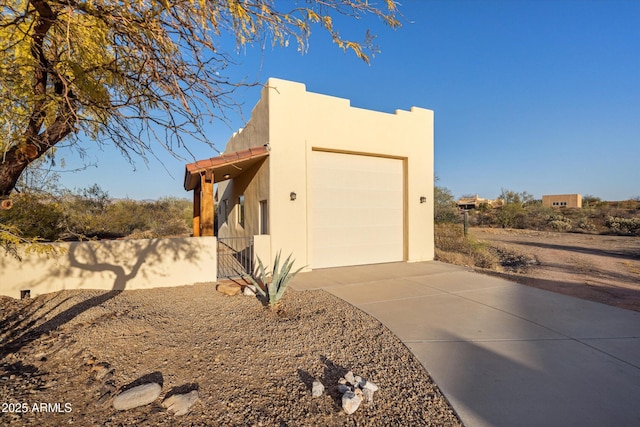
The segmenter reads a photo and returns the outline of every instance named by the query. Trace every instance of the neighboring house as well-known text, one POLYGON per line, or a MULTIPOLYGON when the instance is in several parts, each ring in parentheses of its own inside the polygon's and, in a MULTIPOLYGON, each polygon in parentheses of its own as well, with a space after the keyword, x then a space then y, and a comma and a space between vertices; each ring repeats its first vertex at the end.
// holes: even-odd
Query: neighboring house
POLYGON ((487 199, 478 197, 478 193, 473 197, 463 197, 459 199, 456 203, 459 208, 465 210, 474 209, 478 209, 481 205, 485 205, 491 208, 495 208, 500 207, 504 205, 504 199, 487 199))
POLYGON ((261 247, 255 251, 269 266, 280 249, 284 257, 292 252, 297 265, 308 269, 389 262, 432 260, 434 256, 433 223, 433 111, 412 107, 410 111, 398 110, 393 114, 352 107, 349 100, 308 92, 303 84, 276 79, 269 79, 246 127, 233 134, 221 156, 186 165, 185 190, 194 190, 194 235, 213 235, 213 183, 217 183, 218 238, 255 236, 261 247))
POLYGON ((579 194, 567 194, 563 195, 542 195, 542 203, 543 207, 564 208, 582 208, 582 196, 579 194))

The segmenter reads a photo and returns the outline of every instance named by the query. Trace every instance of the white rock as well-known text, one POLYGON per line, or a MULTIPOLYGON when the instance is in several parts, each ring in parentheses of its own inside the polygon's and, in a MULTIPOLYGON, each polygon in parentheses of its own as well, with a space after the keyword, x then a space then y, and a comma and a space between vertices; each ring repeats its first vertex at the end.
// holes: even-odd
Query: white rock
POLYGON ((341 377, 338 381, 338 384, 342 384, 343 385, 347 384, 347 380, 346 379, 341 377))
POLYGON ((344 377, 347 382, 352 385, 356 385, 355 377, 354 376, 353 372, 349 371, 344 377))
POLYGON ((256 293, 250 286, 246 286, 243 290, 243 295, 248 296, 255 296, 256 294, 256 293))
POLYGON ((312 387, 312 396, 315 397, 321 397, 324 391, 324 387, 323 384, 319 381, 317 381, 317 380, 313 382, 312 387))
POLYGON ((358 387, 362 388, 362 385, 364 385, 364 381, 362 378, 362 377, 356 375, 354 378, 355 382, 354 384, 357 388, 358 387))
POLYGON ((362 391, 363 399, 368 403, 372 403, 373 401, 374 391, 373 391, 370 389, 363 389, 362 391))
POLYGON ((192 406, 195 404, 198 399, 198 390, 192 390, 191 392, 184 394, 175 394, 166 399, 162 402, 162 406, 173 412, 175 416, 179 416, 187 414, 192 406))
POLYGON ((368 389, 374 392, 379 390, 377 389, 379 389, 377 385, 374 383, 370 381, 366 381, 362 388, 364 389, 368 389))
POLYGON ((119 410, 125 410, 149 404, 150 403, 157 399, 161 392, 161 386, 156 383, 149 383, 134 387, 123 392, 114 398, 113 405, 114 409, 119 410))
POLYGON ((351 391, 347 391, 342 398, 342 407, 346 414, 353 414, 357 410, 359 406, 362 401, 362 398, 351 391))
POLYGON ((348 391, 352 391, 352 388, 349 386, 345 384, 339 384, 337 387, 339 393, 343 394, 348 391))

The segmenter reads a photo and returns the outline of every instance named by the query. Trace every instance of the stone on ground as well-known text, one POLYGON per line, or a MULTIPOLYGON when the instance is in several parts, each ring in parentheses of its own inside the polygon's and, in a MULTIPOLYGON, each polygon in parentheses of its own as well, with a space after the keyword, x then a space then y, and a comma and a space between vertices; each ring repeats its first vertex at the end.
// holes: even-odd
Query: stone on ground
POLYGON ((356 381, 354 375, 352 371, 350 371, 346 373, 344 377, 347 382, 352 385, 356 385, 356 381))
POLYGON ((229 296, 233 296, 237 295, 242 292, 242 289, 240 285, 233 283, 222 283, 217 285, 216 290, 219 292, 229 296))
POLYGON ((364 389, 368 389, 374 392, 377 391, 378 391, 379 387, 374 383, 370 381, 366 381, 362 387, 364 389))
POLYGON ((313 382, 312 387, 312 396, 315 397, 321 397, 324 391, 324 387, 323 384, 319 381, 317 381, 317 380, 313 382))
POLYGON ((195 404, 198 399, 198 390, 192 390, 191 392, 184 394, 175 394, 166 399, 162 402, 162 406, 166 408, 171 412, 173 412, 175 416, 179 416, 187 414, 192 406, 195 404))
POLYGON ((368 403, 372 403, 373 401, 374 391, 366 388, 362 390, 362 395, 366 402, 368 403))
POLYGON ((129 389, 121 393, 114 398, 113 405, 114 409, 119 410, 126 410, 146 405, 157 399, 161 392, 161 386, 156 383, 147 383, 129 389))
POLYGON ((354 413, 358 408, 362 400, 361 396, 352 391, 347 391, 342 397, 342 407, 346 414, 350 415, 354 413))

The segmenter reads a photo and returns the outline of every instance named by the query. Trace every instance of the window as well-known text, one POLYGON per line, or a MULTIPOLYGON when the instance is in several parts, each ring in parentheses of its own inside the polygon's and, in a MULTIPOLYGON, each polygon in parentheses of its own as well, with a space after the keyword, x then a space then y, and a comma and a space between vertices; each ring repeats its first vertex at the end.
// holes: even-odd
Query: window
POLYGON ((259 202, 260 210, 260 234, 268 234, 268 207, 267 200, 263 200, 259 202))
POLYGON ((240 195, 238 199, 238 215, 237 219, 239 225, 244 226, 245 216, 245 210, 244 195, 240 195))

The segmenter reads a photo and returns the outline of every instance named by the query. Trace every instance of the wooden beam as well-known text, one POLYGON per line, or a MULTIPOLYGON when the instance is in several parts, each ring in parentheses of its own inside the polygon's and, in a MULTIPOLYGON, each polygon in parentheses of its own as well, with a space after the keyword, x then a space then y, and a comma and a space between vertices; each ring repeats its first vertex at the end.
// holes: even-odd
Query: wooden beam
POLYGON ((209 170, 205 174, 201 175, 201 188, 202 190, 200 216, 201 236, 214 236, 214 203, 213 199, 214 187, 214 179, 213 172, 209 170))
POLYGON ((200 224, 201 218, 200 219, 201 204, 201 185, 197 185, 193 190, 193 236, 198 238, 201 234, 200 224))

